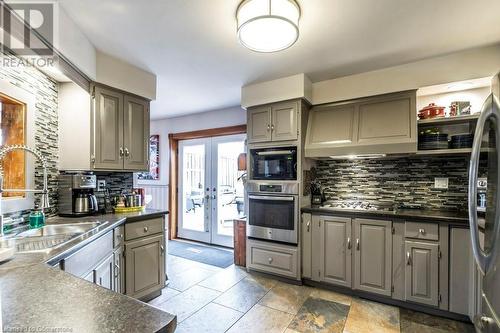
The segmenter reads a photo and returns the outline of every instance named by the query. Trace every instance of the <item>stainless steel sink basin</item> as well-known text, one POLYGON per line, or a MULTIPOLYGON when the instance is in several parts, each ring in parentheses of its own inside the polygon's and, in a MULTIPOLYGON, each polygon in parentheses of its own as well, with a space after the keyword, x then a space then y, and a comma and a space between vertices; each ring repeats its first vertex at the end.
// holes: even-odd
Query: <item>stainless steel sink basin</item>
POLYGON ((100 225, 100 222, 87 222, 83 223, 66 224, 52 225, 47 225, 41 228, 28 230, 20 233, 12 238, 0 240, 0 248, 5 247, 15 247, 18 252, 44 252, 61 246, 75 238, 84 234, 92 230, 100 225))
POLYGON ((36 229, 32 229, 19 233, 16 237, 39 237, 59 235, 80 235, 85 233, 95 228, 100 225, 100 222, 87 222, 83 223, 67 224, 62 224, 46 225, 40 228, 36 229))

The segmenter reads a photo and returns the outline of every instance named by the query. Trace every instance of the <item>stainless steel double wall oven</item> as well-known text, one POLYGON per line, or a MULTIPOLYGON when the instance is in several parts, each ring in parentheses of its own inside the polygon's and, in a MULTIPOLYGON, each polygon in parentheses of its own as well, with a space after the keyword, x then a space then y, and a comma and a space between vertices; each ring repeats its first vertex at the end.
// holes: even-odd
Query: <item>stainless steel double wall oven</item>
POLYGON ((250 165, 249 171, 250 175, 247 187, 249 208, 248 213, 248 237, 293 244, 298 244, 299 198, 299 185, 297 177, 297 146, 292 146, 282 147, 260 148, 250 149, 249 159, 250 165))

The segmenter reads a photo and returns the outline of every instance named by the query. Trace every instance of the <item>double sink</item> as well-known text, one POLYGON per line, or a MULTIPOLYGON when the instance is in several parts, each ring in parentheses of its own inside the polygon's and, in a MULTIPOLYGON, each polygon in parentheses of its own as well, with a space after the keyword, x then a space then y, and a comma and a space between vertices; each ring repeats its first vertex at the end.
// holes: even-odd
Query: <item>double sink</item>
POLYGON ((99 226, 102 222, 82 222, 82 223, 46 225, 40 228, 27 230, 12 237, 0 240, 0 248, 11 247, 15 247, 17 252, 47 252, 64 245, 74 239, 92 231, 99 226))

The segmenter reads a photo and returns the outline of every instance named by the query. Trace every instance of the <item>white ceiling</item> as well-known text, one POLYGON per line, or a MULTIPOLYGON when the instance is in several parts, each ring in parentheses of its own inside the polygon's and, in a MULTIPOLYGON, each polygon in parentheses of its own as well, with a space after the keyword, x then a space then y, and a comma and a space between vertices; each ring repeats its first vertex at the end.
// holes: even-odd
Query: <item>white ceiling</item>
POLYGON ((64 8, 98 49, 156 74, 158 78, 157 101, 152 103, 152 118, 162 118, 240 105, 240 87, 252 82, 277 78, 302 72, 307 73, 314 82, 400 64, 456 51, 500 42, 500 1, 494 0, 298 0, 303 11, 300 25, 301 35, 297 44, 288 50, 272 54, 258 54, 246 49, 237 42, 235 31, 235 10, 240 0, 59 0, 64 8))

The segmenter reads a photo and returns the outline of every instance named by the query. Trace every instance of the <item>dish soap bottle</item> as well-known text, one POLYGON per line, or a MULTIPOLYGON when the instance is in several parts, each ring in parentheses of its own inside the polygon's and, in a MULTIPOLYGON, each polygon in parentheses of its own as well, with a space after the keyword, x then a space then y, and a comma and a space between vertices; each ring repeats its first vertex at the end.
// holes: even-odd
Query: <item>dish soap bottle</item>
POLYGON ((45 225, 45 215, 42 209, 41 209, 37 206, 34 207, 36 208, 32 210, 29 216, 29 223, 30 229, 39 228, 45 225))

